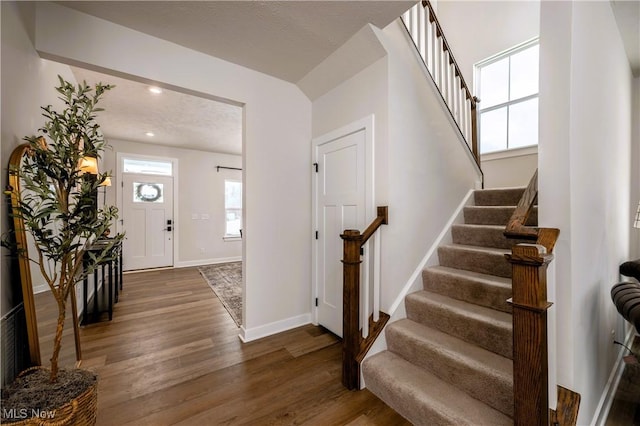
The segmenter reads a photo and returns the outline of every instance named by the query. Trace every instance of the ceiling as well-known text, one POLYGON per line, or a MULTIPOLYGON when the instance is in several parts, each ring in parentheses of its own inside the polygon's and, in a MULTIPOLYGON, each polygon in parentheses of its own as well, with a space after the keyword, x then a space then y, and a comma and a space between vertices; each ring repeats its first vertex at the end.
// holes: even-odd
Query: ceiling
MULTIPOLYGON (((246 67, 293 83, 297 82, 366 24, 371 23, 382 28, 402 14, 414 1, 397 0, 383 1, 310 1, 260 1, 238 0, 234 1, 60 1, 62 5, 246 67)), ((100 113, 100 123, 106 137, 147 143, 162 144, 206 151, 240 154, 242 141, 242 107, 167 90, 160 95, 150 94, 147 85, 80 69, 73 68, 76 79, 90 83, 100 81, 115 84, 116 88, 107 93, 102 104, 106 111, 100 113), (146 131, 154 132, 154 137, 145 136, 146 131)), ((640 73, 640 2, 611 0, 612 7, 634 74, 640 73)))
MULTIPOLYGON (((112 22, 273 76, 293 83, 297 82, 369 22, 382 28, 401 15, 414 1, 393 0, 389 1, 62 1, 56 3, 112 22)), ((167 90, 158 96, 150 93, 147 85, 78 68, 71 68, 77 80, 93 84, 99 82, 115 84, 116 88, 106 93, 100 105, 106 109, 100 115, 100 125, 107 139, 120 139, 192 149, 240 155, 242 143, 242 108, 237 106, 167 90), (154 137, 145 136, 147 131, 154 132, 154 137)))
POLYGON ((635 77, 640 77, 640 1, 634 0, 611 0, 611 4, 614 14, 632 70, 635 77))
POLYGON ((242 107, 165 89, 159 94, 151 93, 149 85, 71 66, 73 74, 78 82, 84 81, 93 86, 98 82, 115 85, 113 89, 106 91, 99 105, 105 110, 98 113, 99 124, 106 138, 173 146, 180 148, 240 155, 242 151, 242 107), (151 132, 154 136, 148 136, 146 132, 151 132))

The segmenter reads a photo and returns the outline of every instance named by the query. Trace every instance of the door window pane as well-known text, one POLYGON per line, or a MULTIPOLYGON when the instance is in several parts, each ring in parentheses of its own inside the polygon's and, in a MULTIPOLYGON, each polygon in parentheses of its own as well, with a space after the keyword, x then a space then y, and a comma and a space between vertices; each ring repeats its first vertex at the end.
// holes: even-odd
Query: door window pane
POLYGON ((160 203, 164 202, 163 195, 163 184, 161 183, 133 182, 133 202, 140 203, 147 202, 156 203, 160 203))
POLYGON ((538 144, 538 99, 534 98, 527 101, 511 105, 509 112, 509 148, 514 148, 538 144))
POLYGON ((481 152, 485 153, 507 149, 507 107, 506 107, 481 114, 480 132, 481 146, 481 152))

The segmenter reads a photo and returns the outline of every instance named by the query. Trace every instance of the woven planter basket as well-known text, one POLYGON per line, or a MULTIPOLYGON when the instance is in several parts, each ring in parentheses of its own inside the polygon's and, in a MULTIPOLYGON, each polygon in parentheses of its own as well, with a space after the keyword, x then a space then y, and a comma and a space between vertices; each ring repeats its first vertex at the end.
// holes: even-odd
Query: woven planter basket
MULTIPOLYGON (((96 424, 97 408, 97 380, 88 389, 78 396, 61 407, 55 409, 55 416, 51 419, 45 419, 32 417, 17 422, 7 423, 12 426, 17 425, 21 426, 25 425, 34 426, 64 426, 68 425, 87 426, 92 426, 96 424)), ((40 366, 35 366, 27 369, 20 373, 19 377, 27 374, 31 371, 38 369, 49 370, 40 366)))

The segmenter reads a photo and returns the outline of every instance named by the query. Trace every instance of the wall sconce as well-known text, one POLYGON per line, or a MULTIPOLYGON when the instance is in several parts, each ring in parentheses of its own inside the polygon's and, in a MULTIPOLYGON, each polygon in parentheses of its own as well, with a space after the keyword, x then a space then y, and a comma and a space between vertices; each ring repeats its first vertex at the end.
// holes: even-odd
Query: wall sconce
POLYGON ((98 165, 96 157, 91 157, 85 156, 87 157, 83 157, 79 160, 78 169, 81 174, 87 173, 95 175, 99 174, 98 173, 98 165))
POLYGON ((633 226, 636 228, 640 228, 640 201, 638 204, 638 208, 636 213, 634 222, 633 226))
POLYGON ((111 180, 111 176, 107 176, 102 183, 99 184, 100 187, 103 187, 103 205, 106 205, 106 187, 108 187, 112 186, 111 180))

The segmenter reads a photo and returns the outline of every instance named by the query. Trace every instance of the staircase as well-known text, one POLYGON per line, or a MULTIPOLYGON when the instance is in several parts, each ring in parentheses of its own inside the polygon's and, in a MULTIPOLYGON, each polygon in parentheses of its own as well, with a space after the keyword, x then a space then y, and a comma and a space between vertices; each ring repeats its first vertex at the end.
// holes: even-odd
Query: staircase
MULTIPOLYGON (((423 270, 423 290, 408 295, 405 299, 407 318, 391 323, 386 329, 387 350, 368 358, 362 366, 367 388, 411 422, 418 425, 492 425, 513 424, 512 322, 510 306, 505 301, 511 297, 511 266, 504 257, 513 245, 525 241, 521 240, 507 240, 503 235, 504 229, 525 188, 478 190, 474 193, 475 205, 464 208, 465 223, 451 228, 453 244, 439 246, 438 252, 440 265, 423 270)), ((537 224, 537 208, 533 209, 528 225, 537 224)))

